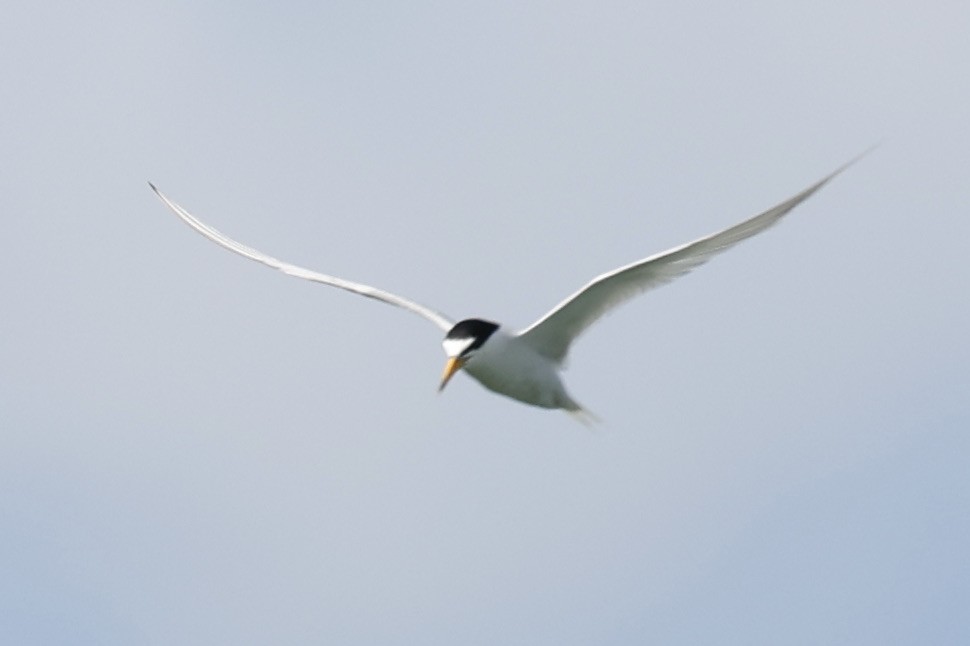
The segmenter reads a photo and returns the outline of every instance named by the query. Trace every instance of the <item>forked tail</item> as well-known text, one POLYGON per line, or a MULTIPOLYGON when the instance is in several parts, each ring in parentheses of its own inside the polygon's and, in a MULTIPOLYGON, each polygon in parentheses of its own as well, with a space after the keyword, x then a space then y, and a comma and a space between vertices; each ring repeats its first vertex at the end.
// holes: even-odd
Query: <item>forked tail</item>
POLYGON ((570 398, 563 408, 569 415, 587 427, 591 429, 602 422, 600 418, 570 398))

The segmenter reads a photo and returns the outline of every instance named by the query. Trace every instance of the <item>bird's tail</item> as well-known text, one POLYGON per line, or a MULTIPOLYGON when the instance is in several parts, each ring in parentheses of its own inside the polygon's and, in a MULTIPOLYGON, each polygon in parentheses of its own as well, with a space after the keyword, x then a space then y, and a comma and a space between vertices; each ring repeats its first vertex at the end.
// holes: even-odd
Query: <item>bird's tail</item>
POLYGON ((588 428, 592 428, 603 421, 600 418, 571 399, 563 408, 568 414, 588 428))

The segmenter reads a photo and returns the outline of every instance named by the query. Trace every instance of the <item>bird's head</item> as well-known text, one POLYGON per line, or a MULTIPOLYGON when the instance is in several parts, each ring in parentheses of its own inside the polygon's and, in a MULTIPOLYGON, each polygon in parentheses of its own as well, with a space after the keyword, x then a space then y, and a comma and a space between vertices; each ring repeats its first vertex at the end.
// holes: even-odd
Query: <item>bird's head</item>
POLYGON ((443 349, 448 357, 439 388, 440 393, 454 374, 459 370, 475 355, 498 328, 498 324, 489 321, 478 319, 466 319, 455 324, 447 334, 442 342, 443 349))

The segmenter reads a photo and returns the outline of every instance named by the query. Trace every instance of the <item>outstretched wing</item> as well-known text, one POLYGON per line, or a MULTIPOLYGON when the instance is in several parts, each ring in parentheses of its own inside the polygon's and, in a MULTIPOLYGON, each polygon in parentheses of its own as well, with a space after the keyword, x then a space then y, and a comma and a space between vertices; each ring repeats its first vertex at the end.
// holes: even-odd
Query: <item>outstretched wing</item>
POLYGON ((612 308, 647 290, 667 283, 689 272, 718 254, 776 224, 782 217, 811 196, 862 156, 862 154, 798 194, 762 213, 725 230, 657 254, 598 276, 519 334, 521 338, 542 354, 556 361, 563 361, 571 344, 581 333, 612 308))
POLYGON ((226 236, 217 230, 199 220, 167 197, 149 181, 149 185, 159 198, 183 221, 205 237, 227 249, 250 259, 279 270, 288 275, 339 288, 409 310, 431 321, 444 331, 448 331, 454 324, 449 318, 436 311, 394 294, 369 286, 320 273, 281 261, 252 248, 246 246, 226 236))

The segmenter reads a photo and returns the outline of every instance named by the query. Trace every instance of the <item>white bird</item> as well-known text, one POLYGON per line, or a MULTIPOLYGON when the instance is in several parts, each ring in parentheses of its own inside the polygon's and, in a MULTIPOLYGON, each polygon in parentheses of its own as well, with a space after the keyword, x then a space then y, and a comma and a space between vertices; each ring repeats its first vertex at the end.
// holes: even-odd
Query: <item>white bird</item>
POLYGON ((563 409, 585 422, 596 419, 567 393, 560 375, 569 347, 578 336, 608 311, 642 292, 669 282, 689 272, 730 247, 769 228, 861 157, 860 155, 802 191, 764 212, 727 229, 656 254, 597 276, 524 330, 511 331, 492 321, 472 317, 456 322, 437 311, 400 296, 369 286, 320 273, 284 262, 237 242, 201 221, 149 184, 160 199, 187 224, 207 238, 231 251, 296 277, 336 287, 406 309, 431 321, 446 333, 442 343, 447 359, 439 387, 440 392, 456 372, 462 369, 488 389, 524 403, 548 409, 563 409))

